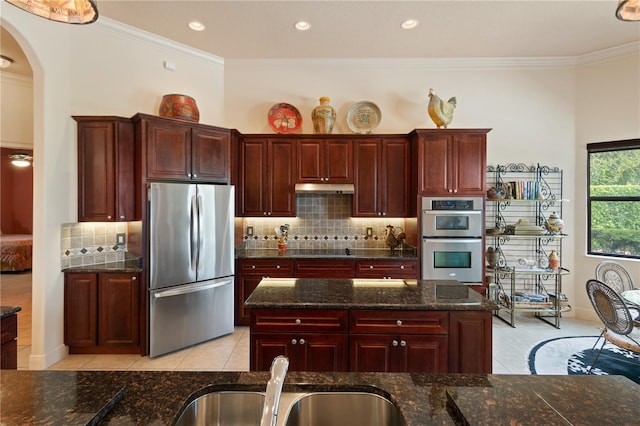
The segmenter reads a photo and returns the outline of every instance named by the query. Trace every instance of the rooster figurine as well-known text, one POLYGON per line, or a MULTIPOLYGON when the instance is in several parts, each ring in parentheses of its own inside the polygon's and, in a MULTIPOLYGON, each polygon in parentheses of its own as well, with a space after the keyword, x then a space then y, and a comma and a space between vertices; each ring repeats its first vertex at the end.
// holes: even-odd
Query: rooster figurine
POLYGON ((450 98, 448 102, 442 101, 437 95, 433 93, 433 89, 429 89, 429 95, 428 111, 429 115, 438 128, 443 127, 446 129, 448 124, 453 120, 453 113, 456 106, 456 97, 450 98))
MULTIPOLYGON (((404 232, 400 232, 396 235, 395 228, 391 225, 387 225, 387 230, 386 234, 385 239, 386 244, 390 247, 392 251, 402 243, 406 237, 406 235, 404 232)), ((400 231, 402 231, 400 227, 400 231)))

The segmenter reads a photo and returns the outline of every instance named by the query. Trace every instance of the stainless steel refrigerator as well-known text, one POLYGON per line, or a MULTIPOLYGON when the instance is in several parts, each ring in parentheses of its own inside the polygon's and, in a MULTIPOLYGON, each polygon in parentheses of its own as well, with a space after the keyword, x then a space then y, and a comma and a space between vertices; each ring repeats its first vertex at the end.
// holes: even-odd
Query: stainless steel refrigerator
POLYGON ((150 356, 154 357, 233 332, 234 326, 234 247, 234 187, 221 185, 166 183, 152 183, 150 187, 149 206, 150 269, 149 290, 149 339, 150 356))

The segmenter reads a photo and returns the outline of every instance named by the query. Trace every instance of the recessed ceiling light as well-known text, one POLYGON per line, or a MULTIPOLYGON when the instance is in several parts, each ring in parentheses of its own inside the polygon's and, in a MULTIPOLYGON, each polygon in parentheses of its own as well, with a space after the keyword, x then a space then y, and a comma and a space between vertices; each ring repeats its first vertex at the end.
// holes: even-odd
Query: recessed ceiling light
POLYGON ((405 29, 411 29, 416 27, 419 23, 419 21, 415 19, 407 19, 409 20, 405 20, 401 25, 402 28, 405 29))
POLYGON ((311 24, 309 22, 305 21, 299 21, 295 23, 295 28, 301 31, 306 31, 310 29, 311 28, 311 24))
POLYGON ((205 28, 204 24, 198 21, 192 21, 188 24, 189 28, 190 28, 195 31, 203 31, 205 28))

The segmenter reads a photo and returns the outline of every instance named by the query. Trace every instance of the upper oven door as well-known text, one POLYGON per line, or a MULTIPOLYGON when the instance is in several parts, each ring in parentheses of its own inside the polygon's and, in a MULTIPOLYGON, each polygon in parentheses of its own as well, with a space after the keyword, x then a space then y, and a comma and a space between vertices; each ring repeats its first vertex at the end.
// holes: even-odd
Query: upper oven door
POLYGON ((450 211, 422 210, 422 237, 482 237, 483 233, 483 228, 482 211, 478 210, 470 211, 450 211))

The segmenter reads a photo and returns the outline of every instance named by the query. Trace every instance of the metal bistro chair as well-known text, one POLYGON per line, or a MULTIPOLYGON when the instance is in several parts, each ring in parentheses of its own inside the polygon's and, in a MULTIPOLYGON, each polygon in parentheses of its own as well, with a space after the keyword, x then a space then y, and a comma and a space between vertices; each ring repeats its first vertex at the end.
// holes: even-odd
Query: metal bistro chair
POLYGON ((601 338, 604 338, 596 356, 592 364, 586 372, 590 374, 600 355, 604 346, 607 341, 615 345, 636 353, 640 353, 640 330, 634 328, 634 322, 629 309, 619 294, 606 284, 598 280, 592 279, 587 281, 586 288, 589 298, 595 310, 605 327, 593 346, 594 349, 601 338))
POLYGON ((596 268, 596 279, 606 284, 619 294, 625 291, 635 289, 635 285, 631 276, 625 268, 619 263, 612 261, 601 261, 596 268))

